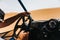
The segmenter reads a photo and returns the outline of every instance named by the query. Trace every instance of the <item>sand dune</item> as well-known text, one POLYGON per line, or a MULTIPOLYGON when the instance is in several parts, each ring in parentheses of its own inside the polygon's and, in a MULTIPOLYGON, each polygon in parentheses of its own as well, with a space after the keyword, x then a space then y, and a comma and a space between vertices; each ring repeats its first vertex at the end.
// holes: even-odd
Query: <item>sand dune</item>
POLYGON ((43 9, 39 10, 31 11, 31 16, 32 14, 33 19, 38 20, 45 20, 53 18, 57 18, 56 19, 60 18, 60 8, 51 8, 47 9, 43 9))

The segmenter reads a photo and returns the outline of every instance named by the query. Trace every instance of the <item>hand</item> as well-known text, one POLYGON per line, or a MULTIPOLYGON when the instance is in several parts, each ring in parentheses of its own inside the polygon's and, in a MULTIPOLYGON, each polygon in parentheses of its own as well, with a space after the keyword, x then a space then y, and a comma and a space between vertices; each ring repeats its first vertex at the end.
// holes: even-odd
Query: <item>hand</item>
POLYGON ((25 32, 23 31, 25 30, 21 31, 19 37, 20 35, 20 40, 28 40, 28 36, 29 32, 25 32))
POLYGON ((23 16, 27 16, 31 14, 28 12, 21 12, 23 13, 19 13, 19 15, 23 16))

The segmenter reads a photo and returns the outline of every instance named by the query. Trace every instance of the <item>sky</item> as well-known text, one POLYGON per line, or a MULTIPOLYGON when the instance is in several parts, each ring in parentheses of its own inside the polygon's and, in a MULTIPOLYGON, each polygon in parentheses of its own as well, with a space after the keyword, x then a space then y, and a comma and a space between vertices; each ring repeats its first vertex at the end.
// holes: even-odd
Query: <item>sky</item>
MULTIPOLYGON (((51 8, 55 8, 60 7, 60 0, 22 0, 23 3, 28 11, 36 10, 41 9, 51 8)), ((5 12, 23 12, 24 11, 20 5, 18 1, 19 0, 0 0, 0 8, 5 12)))

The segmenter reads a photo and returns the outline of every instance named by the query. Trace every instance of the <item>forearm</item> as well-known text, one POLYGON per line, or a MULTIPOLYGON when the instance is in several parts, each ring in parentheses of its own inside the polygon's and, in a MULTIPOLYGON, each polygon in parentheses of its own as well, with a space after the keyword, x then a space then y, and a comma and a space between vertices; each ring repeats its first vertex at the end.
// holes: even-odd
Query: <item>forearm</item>
POLYGON ((18 14, 5 20, 3 20, 5 21, 0 23, 0 28, 2 28, 8 26, 14 22, 21 16, 26 16, 30 14, 31 13, 25 12, 21 12, 23 13, 18 13, 18 14))
POLYGON ((14 22, 20 17, 20 13, 16 15, 5 20, 3 21, 5 22, 0 23, 0 28, 8 26, 14 22))

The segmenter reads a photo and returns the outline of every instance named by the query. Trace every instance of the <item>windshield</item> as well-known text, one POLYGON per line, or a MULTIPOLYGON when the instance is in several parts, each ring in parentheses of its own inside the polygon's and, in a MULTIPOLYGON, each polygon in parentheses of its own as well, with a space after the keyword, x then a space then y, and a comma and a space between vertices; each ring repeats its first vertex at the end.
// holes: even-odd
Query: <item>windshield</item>
MULTIPOLYGON (((60 1, 58 0, 22 0, 22 1, 27 9, 29 11, 41 9, 51 8, 55 8, 60 7, 60 1)), ((5 12, 10 12, 15 11, 20 12, 24 11, 20 5, 18 1, 19 0, 0 0, 0 8, 5 12)))

